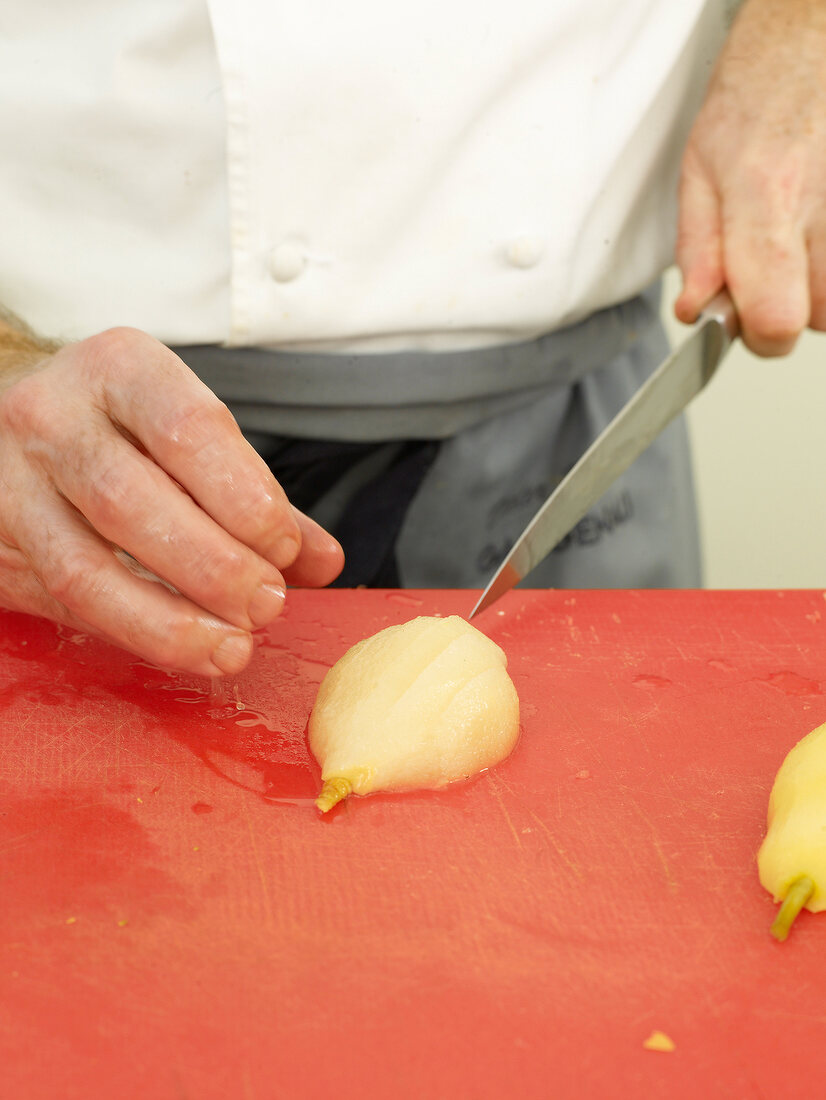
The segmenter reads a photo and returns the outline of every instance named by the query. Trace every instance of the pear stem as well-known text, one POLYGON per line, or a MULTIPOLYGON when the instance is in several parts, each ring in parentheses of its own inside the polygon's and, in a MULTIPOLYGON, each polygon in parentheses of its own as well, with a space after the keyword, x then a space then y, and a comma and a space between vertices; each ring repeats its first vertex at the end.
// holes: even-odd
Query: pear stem
POLYGON ((334 777, 324 781, 320 794, 316 800, 315 804, 321 812, 325 813, 331 809, 339 802, 348 797, 352 791, 352 784, 348 779, 340 777, 334 777))
POLYGON ((771 927, 770 932, 778 941, 782 942, 786 940, 792 925, 800 911, 810 899, 815 889, 815 884, 810 876, 801 876, 791 883, 777 915, 771 927))

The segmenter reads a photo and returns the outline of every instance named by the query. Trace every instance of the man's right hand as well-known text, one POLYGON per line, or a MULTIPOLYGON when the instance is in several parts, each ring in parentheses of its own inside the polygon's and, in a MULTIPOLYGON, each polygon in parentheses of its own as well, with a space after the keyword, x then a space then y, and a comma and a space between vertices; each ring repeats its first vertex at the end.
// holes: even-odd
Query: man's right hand
POLYGON ((64 347, 25 373, 0 378, 0 606, 46 617, 102 637, 156 664, 209 676, 240 672, 252 654, 252 630, 274 621, 283 606, 285 583, 314 586, 330 583, 342 569, 343 555, 337 541, 292 507, 265 464, 245 440, 228 410, 169 349, 139 330, 118 328, 64 347), (115 555, 116 548, 124 550, 174 590, 137 574, 115 555))

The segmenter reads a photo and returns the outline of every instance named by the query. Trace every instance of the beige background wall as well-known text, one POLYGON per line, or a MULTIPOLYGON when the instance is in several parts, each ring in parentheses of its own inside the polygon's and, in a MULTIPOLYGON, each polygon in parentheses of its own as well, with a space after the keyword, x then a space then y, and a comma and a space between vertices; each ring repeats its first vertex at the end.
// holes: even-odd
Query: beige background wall
MULTIPOLYGON (((760 360, 737 343, 706 390, 697 397, 689 409, 707 586, 715 588, 826 587, 826 334, 805 333, 793 355, 783 360, 760 360)), ((662 307, 672 341, 679 340, 686 329, 673 319, 670 308, 680 286, 677 274, 668 273, 662 307)))

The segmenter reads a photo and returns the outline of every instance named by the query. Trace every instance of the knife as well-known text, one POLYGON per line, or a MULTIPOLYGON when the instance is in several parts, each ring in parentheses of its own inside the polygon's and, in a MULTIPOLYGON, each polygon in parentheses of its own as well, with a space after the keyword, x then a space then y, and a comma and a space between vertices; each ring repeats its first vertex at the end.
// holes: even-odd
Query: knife
POLYGON ((715 297, 701 314, 688 337, 645 382, 595 440, 535 514, 495 573, 470 614, 470 620, 527 576, 573 528, 615 481, 704 387, 713 375, 739 331, 739 321, 730 295, 724 290, 715 297))

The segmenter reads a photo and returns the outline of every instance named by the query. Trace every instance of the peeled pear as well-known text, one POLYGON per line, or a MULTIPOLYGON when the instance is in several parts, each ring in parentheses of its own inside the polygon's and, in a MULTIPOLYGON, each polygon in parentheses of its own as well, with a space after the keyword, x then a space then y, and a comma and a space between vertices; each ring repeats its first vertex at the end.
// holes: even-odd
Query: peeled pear
POLYGON ((519 706, 516 690, 506 670, 507 658, 497 645, 461 617, 421 617, 389 627, 357 643, 325 674, 309 722, 309 745, 321 767, 323 787, 316 804, 324 812, 351 794, 440 788, 497 764, 511 752, 519 735, 519 706))
POLYGON ((759 881, 782 905, 770 932, 779 940, 784 941, 801 907, 816 913, 826 909, 826 723, 815 729, 794 746, 783 761, 775 779, 768 804, 768 831, 758 854, 759 881))

